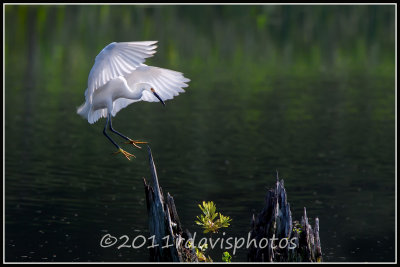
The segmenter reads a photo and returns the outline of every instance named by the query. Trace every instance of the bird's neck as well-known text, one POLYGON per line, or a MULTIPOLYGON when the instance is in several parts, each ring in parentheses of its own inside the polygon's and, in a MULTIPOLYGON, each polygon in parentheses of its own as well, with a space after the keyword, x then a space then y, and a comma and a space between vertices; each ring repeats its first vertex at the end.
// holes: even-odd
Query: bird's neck
POLYGON ((136 89, 132 90, 128 90, 128 94, 127 92, 126 98, 134 100, 137 100, 141 98, 142 96, 142 91, 144 91, 139 89, 136 89))
POLYGON ((146 83, 137 83, 129 89, 129 93, 128 94, 130 99, 132 99, 136 100, 141 98, 144 90, 148 89, 152 87, 148 84, 146 83))

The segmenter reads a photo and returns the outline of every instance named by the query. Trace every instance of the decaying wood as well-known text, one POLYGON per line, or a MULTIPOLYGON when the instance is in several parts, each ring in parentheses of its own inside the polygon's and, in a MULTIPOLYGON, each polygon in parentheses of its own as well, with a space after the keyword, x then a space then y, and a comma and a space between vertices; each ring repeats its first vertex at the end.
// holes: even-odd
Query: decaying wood
POLYGON ((277 178, 275 189, 268 190, 265 200, 265 206, 261 212, 256 216, 253 215, 252 222, 251 238, 257 241, 252 243, 248 252, 248 261, 253 262, 318 262, 322 261, 321 245, 319 235, 319 218, 315 219, 314 231, 309 223, 305 208, 300 224, 298 221, 292 222, 292 217, 289 203, 287 201, 287 195, 284 186, 284 181, 277 178), (268 246, 262 247, 258 245, 262 239, 270 240, 275 237, 277 243, 268 242, 268 246), (280 247, 278 242, 286 237, 289 243, 286 247, 284 241, 280 247), (296 245, 291 245, 290 240, 296 245))
POLYGON ((183 231, 172 196, 168 192, 166 199, 165 199, 161 188, 159 184, 157 173, 150 147, 148 147, 149 155, 150 167, 153 180, 153 187, 144 179, 144 186, 145 190, 147 207, 149 218, 149 226, 150 236, 155 238, 150 238, 149 244, 150 256, 150 261, 155 262, 193 262, 198 261, 194 249, 187 248, 186 243, 187 240, 191 239, 191 235, 187 230, 183 231))
MULTIPOLYGON (((250 243, 248 254, 248 261, 253 262, 318 262, 322 261, 322 256, 320 239, 319 234, 319 218, 315 219, 314 229, 310 226, 305 207, 300 222, 296 221, 292 221, 292 215, 284 186, 284 181, 277 178, 275 188, 268 190, 265 199, 265 205, 263 209, 257 216, 253 215, 251 228, 250 239, 256 241, 250 243), (265 239, 269 241, 268 245, 260 246, 260 241, 265 239), (287 245, 283 246, 278 242, 283 239, 287 239, 287 245), (272 239, 277 240, 274 246, 272 239)), ((144 179, 144 184, 149 221, 150 236, 155 237, 150 239, 149 245, 150 255, 150 261, 155 262, 198 262, 195 250, 187 246, 186 241, 191 239, 191 235, 188 230, 183 231, 174 201, 173 197, 168 193, 165 199, 161 186, 160 187, 156 169, 150 147, 148 146, 150 167, 153 181, 153 187, 144 179)))

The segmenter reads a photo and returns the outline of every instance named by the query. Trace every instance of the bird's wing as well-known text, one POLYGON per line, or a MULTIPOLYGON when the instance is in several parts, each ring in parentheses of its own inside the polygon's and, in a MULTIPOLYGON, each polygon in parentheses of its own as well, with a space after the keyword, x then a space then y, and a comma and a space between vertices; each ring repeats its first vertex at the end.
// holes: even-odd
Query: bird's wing
POLYGON ((112 116, 114 116, 122 109, 135 102, 141 101, 139 100, 141 99, 135 100, 134 100, 123 98, 119 98, 115 100, 114 100, 113 104, 113 108, 111 112, 112 116))
MULTIPOLYGON (((189 86, 186 83, 190 81, 190 80, 184 77, 182 73, 166 69, 155 67, 149 66, 142 64, 141 66, 137 67, 135 71, 125 76, 129 87, 133 88, 134 84, 139 83, 148 83, 154 88, 156 92, 161 98, 164 101, 172 98, 180 93, 185 92, 182 88, 189 86)), ((115 116, 120 110, 133 103, 139 101, 158 102, 159 100, 150 92, 144 90, 142 97, 137 100, 128 99, 124 98, 119 98, 114 101, 113 104, 112 116, 115 116)))
MULTIPOLYGON (((132 88, 135 83, 147 83, 151 85, 154 89, 156 93, 160 96, 163 101, 171 99, 176 96, 180 93, 185 92, 183 88, 188 87, 187 83, 191 80, 184 77, 182 73, 167 69, 156 67, 149 66, 142 64, 141 66, 137 67, 137 69, 131 73, 125 76, 128 86, 132 88)), ((159 100, 152 93, 144 90, 141 100, 151 102, 158 102, 159 100)))
POLYGON ((90 72, 88 80, 88 94, 90 103, 92 103, 92 96, 94 91, 105 84, 110 80, 122 75, 126 75, 134 70, 144 62, 146 58, 150 57, 157 51, 153 50, 158 46, 154 45, 157 41, 145 41, 143 42, 120 42, 118 43, 114 42, 106 46, 97 56, 94 64, 90 72))

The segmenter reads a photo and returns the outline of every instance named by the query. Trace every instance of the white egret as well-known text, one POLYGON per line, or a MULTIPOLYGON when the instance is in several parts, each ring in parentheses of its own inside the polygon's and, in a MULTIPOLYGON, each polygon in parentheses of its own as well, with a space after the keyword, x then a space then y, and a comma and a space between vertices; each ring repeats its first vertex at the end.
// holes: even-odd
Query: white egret
POLYGON ((97 56, 88 78, 88 87, 85 92, 85 102, 77 109, 77 113, 86 119, 91 125, 104 116, 107 120, 103 132, 104 134, 118 150, 114 154, 122 153, 128 160, 136 156, 125 151, 106 133, 107 125, 111 131, 129 142, 126 144, 131 144, 139 148, 138 144, 148 143, 134 140, 124 135, 113 129, 111 119, 122 109, 132 103, 139 101, 145 101, 152 102, 159 101, 165 106, 164 101, 171 99, 180 93, 184 92, 183 88, 189 86, 185 83, 191 81, 184 77, 182 73, 157 67, 148 66, 142 63, 148 58, 154 55, 157 41, 145 41, 141 42, 114 42, 106 46, 97 56))

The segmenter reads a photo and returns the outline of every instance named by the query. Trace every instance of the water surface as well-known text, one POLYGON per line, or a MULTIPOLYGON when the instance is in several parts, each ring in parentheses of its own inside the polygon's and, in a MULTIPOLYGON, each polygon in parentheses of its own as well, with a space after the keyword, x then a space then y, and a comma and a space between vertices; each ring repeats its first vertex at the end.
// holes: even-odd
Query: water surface
MULTIPOLYGON (((226 236, 247 237, 252 214, 261 211, 267 189, 274 185, 276 170, 284 180, 294 219, 300 219, 303 207, 307 207, 308 217, 320 219, 320 232, 324 261, 393 261, 395 240, 395 154, 394 9, 389 6, 370 7, 238 6, 152 6, 34 6, 7 6, 5 42, 5 261, 117 261, 126 262, 149 261, 146 248, 134 249, 100 248, 100 238, 108 233, 117 236, 128 235, 131 240, 139 235, 149 236, 143 177, 150 178, 146 149, 125 148, 136 155, 136 159, 128 161, 120 155, 110 155, 116 150, 102 134, 105 121, 90 125, 76 114, 76 108, 83 102, 88 73, 98 52, 111 41, 159 40, 158 52, 147 64, 183 71, 191 81, 185 93, 166 103, 166 109, 157 103, 140 102, 123 109, 113 121, 113 127, 132 138, 149 141, 157 166, 161 187, 173 195, 183 226, 202 237, 201 228, 193 222, 200 213, 197 203, 213 200, 220 211, 233 219, 231 226, 225 230, 226 236)), ((239 249, 232 261, 246 261, 246 249, 239 249)), ((220 261, 222 250, 216 249, 209 253, 215 261, 220 261)))

